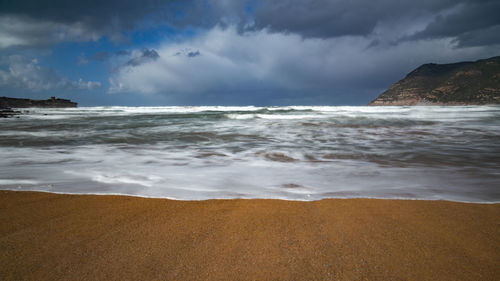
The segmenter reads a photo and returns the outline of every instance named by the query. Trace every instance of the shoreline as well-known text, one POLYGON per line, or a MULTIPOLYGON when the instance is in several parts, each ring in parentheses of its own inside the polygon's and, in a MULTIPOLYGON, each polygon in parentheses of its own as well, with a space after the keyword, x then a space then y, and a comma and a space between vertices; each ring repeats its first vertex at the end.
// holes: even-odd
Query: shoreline
POLYGON ((153 280, 361 280, 500 280, 500 270, 497 265, 500 258, 500 203, 464 203, 436 200, 346 199, 326 199, 315 201, 294 201, 275 199, 219 199, 192 201, 147 198, 125 195, 92 195, 0 190, 0 252, 4 253, 0 258, 0 280, 153 280))
POLYGON ((446 199, 432 199, 418 198, 396 197, 392 198, 374 197, 330 197, 313 200, 294 199, 286 198, 242 198, 238 197, 232 198, 220 198, 198 199, 181 199, 170 197, 160 197, 141 195, 121 193, 77 193, 41 190, 30 190, 8 189, 0 189, 0 192, 5 191, 13 192, 44 193, 62 195, 89 196, 104 196, 127 197, 145 199, 155 199, 176 201, 185 202, 201 202, 206 201, 229 200, 275 200, 280 201, 303 202, 316 202, 326 200, 378 200, 401 201, 420 201, 443 202, 455 203, 488 205, 493 204, 500 204, 500 201, 487 202, 479 201, 465 201, 446 199))

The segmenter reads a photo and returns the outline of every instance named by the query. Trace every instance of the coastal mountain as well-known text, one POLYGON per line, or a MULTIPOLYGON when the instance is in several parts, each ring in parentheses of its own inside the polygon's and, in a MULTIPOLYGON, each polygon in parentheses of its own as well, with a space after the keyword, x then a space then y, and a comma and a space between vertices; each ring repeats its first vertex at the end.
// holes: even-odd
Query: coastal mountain
POLYGON ((381 105, 468 105, 495 104, 500 104, 500 56, 480 60, 473 62, 463 62, 448 64, 425 64, 412 71, 403 79, 394 84, 387 90, 369 104, 374 106, 381 105))
POLYGON ((46 100, 37 100, 17 98, 0 97, 0 108, 29 108, 33 107, 52 108, 60 108, 73 107, 77 107, 77 103, 67 99, 63 99, 52 97, 46 100))

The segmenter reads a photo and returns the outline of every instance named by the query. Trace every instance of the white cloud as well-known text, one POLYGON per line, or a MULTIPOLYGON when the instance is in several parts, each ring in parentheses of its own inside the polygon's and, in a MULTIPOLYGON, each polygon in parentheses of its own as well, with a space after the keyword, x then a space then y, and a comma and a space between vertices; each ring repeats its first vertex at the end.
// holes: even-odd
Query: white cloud
POLYGON ((81 90, 90 90, 101 87, 101 83, 96 81, 85 81, 81 78, 80 77, 78 81, 71 81, 69 85, 71 86, 68 88, 73 88, 81 90))
MULTIPOLYGON (((173 101, 180 99, 189 99, 190 95, 211 95, 215 98, 230 95, 238 95, 263 91, 269 92, 275 98, 289 98, 298 93, 303 97, 319 94, 334 95, 346 88, 355 91, 370 89, 377 91, 388 86, 422 63, 434 62, 441 63, 472 59, 496 52, 486 48, 454 48, 451 39, 427 40, 403 43, 396 45, 380 44, 370 48, 373 38, 351 36, 328 39, 305 39, 296 34, 271 33, 266 30, 238 33, 235 27, 225 28, 215 27, 206 33, 177 43, 168 42, 156 48, 160 58, 138 65, 123 64, 110 77, 109 93, 121 93, 126 92, 150 95, 161 94, 173 101), (198 52, 196 56, 187 55, 198 52)), ((380 92, 373 92, 372 97, 376 96, 380 92)), ((238 96, 229 98, 238 101, 238 96)))
POLYGON ((0 70, 0 86, 15 88, 21 88, 33 91, 38 91, 59 89, 72 90, 90 90, 101 87, 101 83, 93 81, 85 81, 81 78, 77 81, 72 81, 67 78, 60 75, 49 68, 40 66, 37 59, 30 59, 26 57, 18 55, 12 55, 4 59, 7 66, 7 70, 0 70))
POLYGON ((326 55, 331 52, 326 41, 317 39, 303 40, 299 35, 269 34, 266 30, 240 34, 233 28, 222 29, 217 27, 199 37, 176 44, 166 44, 158 48, 159 59, 136 66, 127 65, 122 67, 110 79, 110 92, 136 92, 148 94, 164 93, 168 94, 189 93, 197 93, 207 91, 232 90, 244 88, 257 88, 261 87, 292 90, 297 89, 304 89, 315 85, 316 80, 328 80, 327 73, 317 73, 317 66, 322 65, 326 55), (312 72, 319 74, 314 77, 308 74, 312 72))

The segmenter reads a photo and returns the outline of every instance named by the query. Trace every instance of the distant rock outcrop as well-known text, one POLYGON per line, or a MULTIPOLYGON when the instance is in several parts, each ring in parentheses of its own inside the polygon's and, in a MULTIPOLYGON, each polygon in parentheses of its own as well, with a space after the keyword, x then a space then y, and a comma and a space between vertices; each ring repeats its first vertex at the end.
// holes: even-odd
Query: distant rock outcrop
POLYGON ((19 108, 41 107, 44 108, 58 108, 77 107, 77 103, 70 100, 52 97, 46 100, 42 100, 22 99, 18 98, 0 97, 0 109, 19 108))
POLYGON ((425 64, 419 67, 410 73, 403 79, 394 84, 386 91, 368 105, 470 105, 493 104, 500 104, 500 56, 481 60, 474 62, 464 62, 449 64, 425 64))

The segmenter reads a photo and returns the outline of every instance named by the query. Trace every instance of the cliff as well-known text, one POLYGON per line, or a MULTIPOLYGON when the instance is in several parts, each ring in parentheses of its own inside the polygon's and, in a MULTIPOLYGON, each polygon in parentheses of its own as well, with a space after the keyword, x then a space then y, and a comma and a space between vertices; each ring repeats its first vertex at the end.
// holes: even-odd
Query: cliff
POLYGON ((368 105, 465 105, 500 104, 500 56, 473 62, 464 62, 449 64, 425 64, 412 71, 403 79, 394 84, 377 98, 368 105))
POLYGON ((66 99, 61 99, 53 97, 49 99, 45 100, 38 100, 24 99, 4 97, 0 97, 0 109, 11 108, 28 108, 32 107, 55 108, 77 107, 77 103, 71 101, 66 99))

